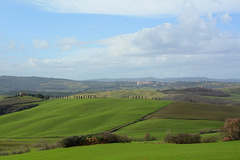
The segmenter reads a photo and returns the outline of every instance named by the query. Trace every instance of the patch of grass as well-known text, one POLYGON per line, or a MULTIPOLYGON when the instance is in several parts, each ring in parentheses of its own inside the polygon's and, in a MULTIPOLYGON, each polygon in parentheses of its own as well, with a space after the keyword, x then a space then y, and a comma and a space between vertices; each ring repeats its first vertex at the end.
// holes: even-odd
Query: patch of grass
POLYGON ((180 102, 176 102, 166 107, 151 115, 153 119, 154 118, 160 118, 179 119, 184 119, 195 120, 197 119, 202 120, 206 120, 223 121, 227 118, 231 118, 240 117, 240 107, 238 106, 225 106, 221 105, 205 104, 198 103, 180 102))
POLYGON ((209 143, 193 144, 187 144, 181 145, 173 144, 158 144, 146 143, 148 144, 140 143, 135 143, 113 144, 109 144, 86 146, 79 147, 63 148, 38 152, 33 152, 19 155, 9 156, 5 156, 1 157, 1 160, 8 160, 12 159, 17 160, 24 160, 28 159, 35 160, 63 160, 67 159, 76 160, 82 159, 86 160, 123 160, 127 159, 131 160, 138 159, 144 159, 157 160, 161 159, 168 160, 203 160, 239 160, 240 158, 240 154, 239 149, 240 141, 236 141, 232 142, 209 143))
POLYGON ((46 101, 41 103, 38 107, 2 116, 0 116, 0 137, 56 137, 60 136, 83 135, 92 134, 102 132, 127 123, 134 121, 171 103, 172 102, 166 101, 143 100, 127 99, 113 99, 108 98, 104 99, 67 99, 52 100, 46 101))
POLYGON ((127 135, 130 137, 139 138, 143 138, 145 133, 150 133, 150 134, 158 139, 165 137, 166 134, 170 132, 173 133, 199 133, 200 130, 207 129, 219 129, 225 123, 218 121, 197 120, 193 120, 167 119, 151 119, 149 120, 145 120, 123 128, 117 131, 116 133, 119 134, 127 135))

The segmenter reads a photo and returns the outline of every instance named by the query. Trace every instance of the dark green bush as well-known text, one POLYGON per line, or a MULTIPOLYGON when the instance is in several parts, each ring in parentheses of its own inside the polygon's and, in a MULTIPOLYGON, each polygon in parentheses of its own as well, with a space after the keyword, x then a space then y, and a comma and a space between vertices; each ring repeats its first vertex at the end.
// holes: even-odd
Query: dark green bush
POLYGON ((132 139, 127 136, 118 135, 110 132, 107 132, 100 134, 100 137, 102 137, 104 142, 109 143, 128 143, 132 141, 132 139))
POLYGON ((122 143, 131 142, 131 140, 130 138, 126 136, 122 136, 114 134, 110 132, 105 132, 107 133, 102 133, 97 135, 79 136, 75 136, 67 137, 59 141, 59 146, 64 147, 64 148, 76 146, 89 145, 97 144, 108 143, 122 143))
POLYGON ((70 136, 72 137, 67 137, 63 139, 60 141, 59 140, 59 144, 61 147, 68 148, 66 147, 80 146, 82 142, 84 142, 86 140, 87 136, 70 136))
POLYGON ((193 134, 183 133, 179 133, 177 134, 168 134, 164 139, 165 142, 168 143, 183 144, 198 143, 200 143, 200 140, 201 138, 199 134, 193 134))

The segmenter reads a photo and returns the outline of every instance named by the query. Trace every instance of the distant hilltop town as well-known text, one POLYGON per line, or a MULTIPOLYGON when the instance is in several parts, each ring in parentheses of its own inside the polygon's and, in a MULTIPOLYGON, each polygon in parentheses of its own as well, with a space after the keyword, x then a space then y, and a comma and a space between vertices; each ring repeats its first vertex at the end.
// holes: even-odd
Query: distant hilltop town
POLYGON ((137 81, 137 85, 152 84, 154 84, 154 82, 148 81, 137 81))

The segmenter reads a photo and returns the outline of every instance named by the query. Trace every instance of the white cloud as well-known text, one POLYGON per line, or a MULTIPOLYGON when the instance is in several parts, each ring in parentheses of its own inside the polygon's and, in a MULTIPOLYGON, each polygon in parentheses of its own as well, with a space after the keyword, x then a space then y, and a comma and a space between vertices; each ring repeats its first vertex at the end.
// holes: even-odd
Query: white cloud
POLYGON ((103 47, 87 48, 82 48, 78 50, 71 51, 67 49, 74 47, 82 47, 85 42, 81 42, 72 37, 59 40, 58 44, 61 49, 67 51, 68 55, 58 58, 50 58, 40 59, 32 58, 23 63, 27 69, 30 65, 30 73, 39 73, 39 76, 59 77, 66 76, 67 78, 82 79, 86 79, 106 77, 142 77, 146 76, 165 77, 196 76, 223 77, 236 77, 239 71, 240 51, 240 35, 232 35, 227 32, 223 32, 216 27, 217 20, 210 15, 207 17, 200 16, 190 9, 183 13, 178 19, 178 24, 176 25, 165 23, 152 28, 145 28, 135 33, 121 35, 114 37, 97 41, 103 47))
POLYGON ((57 45, 61 48, 60 49, 64 51, 67 50, 71 49, 73 47, 80 47, 80 48, 84 47, 85 44, 87 44, 87 42, 83 42, 79 41, 73 37, 68 37, 70 38, 64 38, 57 41, 57 45))
POLYGON ((231 21, 232 19, 232 17, 228 14, 230 13, 226 13, 220 16, 220 17, 222 21, 226 23, 231 21))
POLYGON ((240 48, 238 44, 240 44, 240 37, 234 34, 234 36, 227 32, 223 34, 216 26, 216 21, 213 19, 207 19, 201 18, 196 14, 192 13, 187 15, 189 16, 184 15, 179 17, 179 24, 175 25, 167 23, 157 26, 153 28, 145 28, 135 33, 122 35, 107 39, 101 40, 98 43, 107 47, 109 53, 116 56, 130 55, 147 56, 156 55, 183 54, 216 54, 223 53, 227 54, 232 53, 240 53, 240 48))
POLYGON ((85 13, 102 14, 125 15, 137 15, 141 16, 152 15, 175 15, 181 13, 184 9, 183 5, 190 2, 194 5, 198 13, 206 13, 213 12, 211 13, 220 12, 239 12, 240 4, 240 0, 180 0, 140 0, 142 1, 136 0, 24 0, 30 3, 32 3, 52 12, 71 13, 85 13))
POLYGON ((32 40, 33 44, 33 47, 36 49, 45 49, 49 48, 49 45, 47 41, 43 40, 34 39, 32 40))
MULTIPOLYGON (((135 15, 177 14, 181 12, 181 14, 177 19, 178 24, 174 25, 169 23, 165 23, 151 28, 144 28, 135 33, 121 35, 97 41, 103 47, 85 48, 86 42, 82 42, 73 37, 64 38, 57 41, 57 46, 63 51, 68 52, 67 56, 58 55, 57 58, 29 58, 18 63, 19 69, 16 71, 5 68, 0 68, 0 73, 8 73, 35 75, 53 77, 61 77, 79 79, 86 79, 106 77, 141 77, 145 76, 166 77, 192 76, 229 77, 235 77, 240 78, 236 73, 239 73, 240 49, 240 36, 219 30, 216 26, 217 21, 210 12, 207 16, 199 16, 200 13, 211 11, 222 12, 221 18, 228 21, 231 20, 229 13, 236 11, 235 6, 239 7, 239 1, 212 0, 192 1, 176 1, 176 5, 173 5, 174 0, 164 1, 157 0, 127 1, 116 1, 106 4, 111 1, 102 0, 74 1, 50 0, 46 1, 34 0, 39 3, 37 4, 56 12, 97 13, 114 14, 135 15), (80 4, 86 9, 82 11, 79 5, 80 4), (76 50, 69 50, 74 47, 82 49, 76 50), (154 3, 154 7, 149 5, 154 3), (71 7, 75 6, 74 11, 71 7), (145 9, 142 4, 145 3, 145 9), (162 6, 167 9, 161 9, 162 6), (107 13, 106 7, 109 9, 107 13)), ((49 47, 48 43, 44 40, 33 39, 34 48, 41 49, 45 49, 49 47)), ((4 61, 5 66, 14 66, 13 62, 4 61)))

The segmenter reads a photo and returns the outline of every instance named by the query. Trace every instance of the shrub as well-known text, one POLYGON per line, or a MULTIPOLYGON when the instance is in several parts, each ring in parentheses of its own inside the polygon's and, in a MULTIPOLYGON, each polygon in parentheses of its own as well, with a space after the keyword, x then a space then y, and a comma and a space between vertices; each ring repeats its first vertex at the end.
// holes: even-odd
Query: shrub
POLYGON ((130 138, 126 136, 122 136, 114 134, 110 132, 106 132, 106 133, 99 134, 97 135, 79 136, 75 136, 67 137, 59 141, 59 146, 64 147, 64 148, 76 146, 89 145, 97 144, 108 143, 122 143, 131 142, 131 140, 130 138))
POLYGON ((198 143, 200 143, 200 140, 201 138, 199 134, 193 134, 183 133, 179 133, 177 134, 168 134, 164 139, 165 142, 168 143, 183 144, 198 143))
POLYGON ((109 143, 126 143, 131 142, 132 139, 127 136, 118 135, 110 132, 107 132, 100 134, 100 137, 102 137, 104 142, 109 143))
POLYGON ((222 131, 223 139, 224 141, 229 140, 231 141, 236 140, 240 140, 240 118, 230 118, 226 119, 223 128, 222 126, 222 131))
POLYGON ((59 140, 59 144, 61 147, 68 148, 66 147, 80 146, 82 142, 84 142, 87 137, 88 136, 70 136, 72 137, 67 137, 63 139, 60 141, 59 140))

